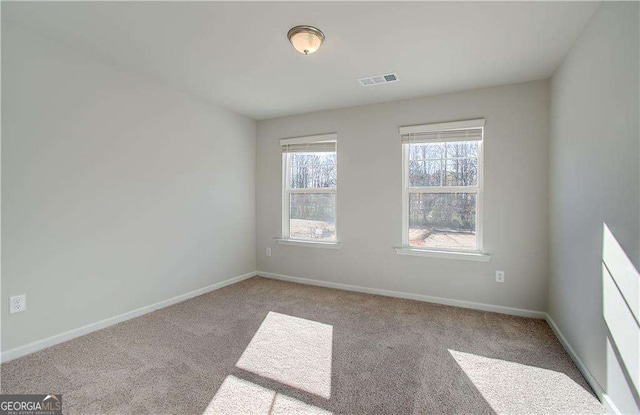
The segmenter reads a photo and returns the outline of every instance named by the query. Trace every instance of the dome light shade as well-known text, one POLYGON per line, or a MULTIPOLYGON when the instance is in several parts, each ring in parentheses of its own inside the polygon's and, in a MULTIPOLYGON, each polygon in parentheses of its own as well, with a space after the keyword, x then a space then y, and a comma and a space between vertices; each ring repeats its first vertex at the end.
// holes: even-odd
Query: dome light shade
POLYGON ((324 34, 316 27, 302 25, 304 26, 296 26, 289 30, 287 36, 295 49, 301 53, 307 55, 313 53, 319 49, 325 38, 324 34))

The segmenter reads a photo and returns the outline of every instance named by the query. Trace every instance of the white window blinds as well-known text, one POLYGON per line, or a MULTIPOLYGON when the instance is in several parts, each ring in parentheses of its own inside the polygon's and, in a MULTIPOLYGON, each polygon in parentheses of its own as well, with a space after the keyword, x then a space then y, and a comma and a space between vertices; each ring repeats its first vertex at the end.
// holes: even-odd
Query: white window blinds
POLYGON ((282 148, 282 153, 300 153, 323 152, 336 152, 337 144, 337 134, 325 134, 321 135, 304 137, 285 139, 280 140, 280 144, 282 148))
POLYGON ((476 141, 482 140, 484 123, 484 119, 470 120, 444 123, 409 126, 399 128, 403 144, 416 143, 445 142, 476 141))

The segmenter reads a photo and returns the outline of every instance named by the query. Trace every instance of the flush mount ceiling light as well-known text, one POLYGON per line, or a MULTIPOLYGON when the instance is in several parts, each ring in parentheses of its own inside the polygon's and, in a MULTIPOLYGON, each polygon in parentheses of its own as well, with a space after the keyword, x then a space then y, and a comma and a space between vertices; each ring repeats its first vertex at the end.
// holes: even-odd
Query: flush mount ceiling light
POLYGON ((318 50, 322 44, 325 38, 324 34, 318 29, 314 27, 305 25, 295 26, 288 31, 287 36, 295 49, 301 53, 306 55, 311 54, 318 50))

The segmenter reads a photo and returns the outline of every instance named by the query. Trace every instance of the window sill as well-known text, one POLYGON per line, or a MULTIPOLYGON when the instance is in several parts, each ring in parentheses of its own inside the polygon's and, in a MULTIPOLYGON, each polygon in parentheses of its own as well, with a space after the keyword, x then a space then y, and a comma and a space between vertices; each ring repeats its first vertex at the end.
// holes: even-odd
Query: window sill
POLYGON ((333 249, 341 249, 343 245, 339 242, 319 242, 302 240, 288 239, 276 239, 276 242, 281 245, 297 246, 314 248, 333 249))
POLYGON ((446 251, 422 249, 406 247, 395 248, 397 254, 400 255, 419 256, 437 258, 462 260, 482 262, 489 262, 491 258, 490 255, 477 252, 462 252, 446 251))

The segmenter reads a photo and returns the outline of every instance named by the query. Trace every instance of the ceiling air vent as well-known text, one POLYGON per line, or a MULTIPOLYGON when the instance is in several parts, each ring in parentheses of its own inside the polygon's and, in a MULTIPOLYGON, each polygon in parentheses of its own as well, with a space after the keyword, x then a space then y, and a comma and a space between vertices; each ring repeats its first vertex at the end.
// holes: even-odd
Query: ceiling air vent
POLYGON ((398 77, 396 73, 388 73, 390 74, 378 75, 358 79, 358 82, 363 86, 370 86, 396 82, 398 81, 398 77))

